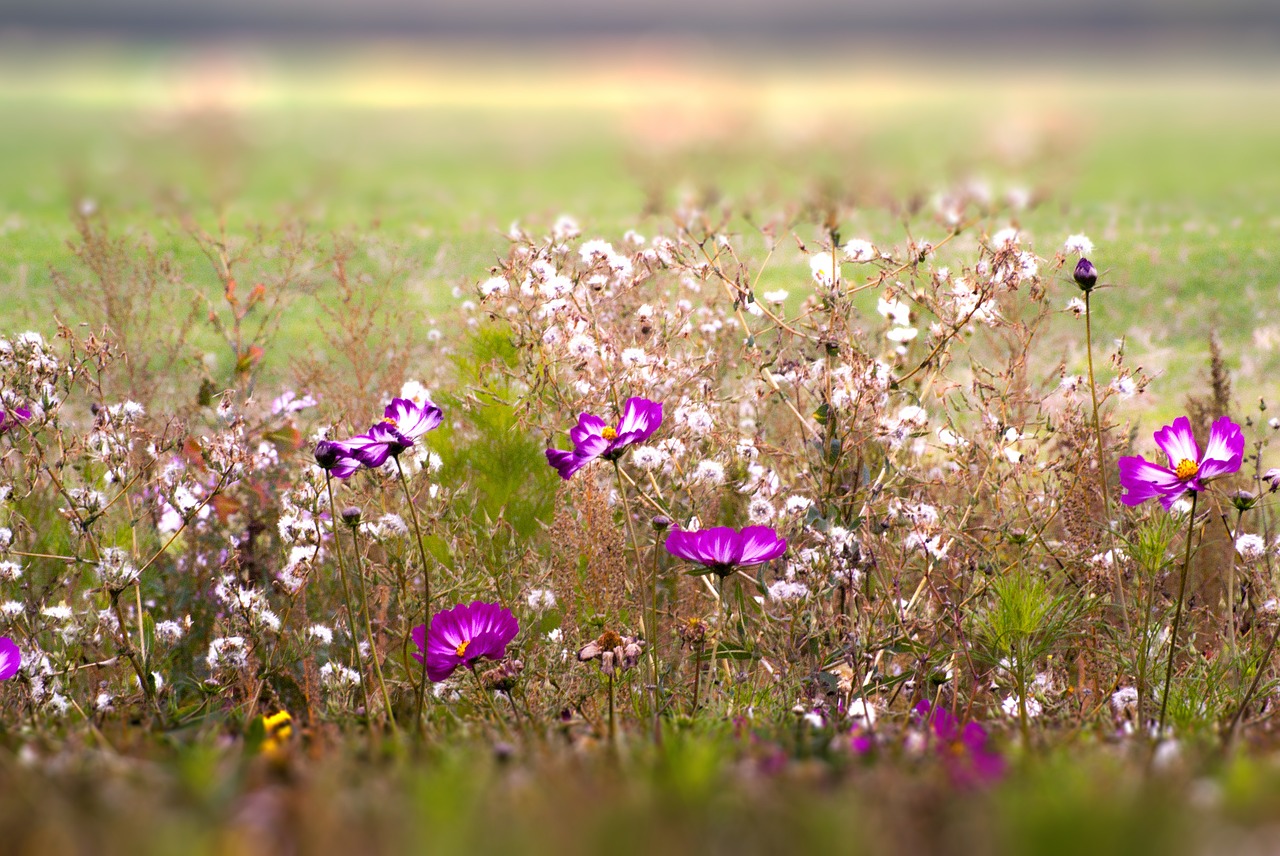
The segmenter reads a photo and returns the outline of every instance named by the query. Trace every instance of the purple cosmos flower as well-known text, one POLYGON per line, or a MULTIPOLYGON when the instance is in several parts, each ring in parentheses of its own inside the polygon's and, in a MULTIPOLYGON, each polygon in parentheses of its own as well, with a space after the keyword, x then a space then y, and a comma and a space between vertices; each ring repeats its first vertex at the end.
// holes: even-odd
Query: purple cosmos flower
POLYGON ((350 443, 326 440, 320 440, 315 447, 314 454, 317 465, 336 478, 345 479, 352 475, 360 467, 360 462, 355 458, 353 449, 350 443))
POLYGON ((19 424, 31 420, 32 413, 29 408, 22 406, 15 406, 0 411, 0 435, 4 434, 19 424))
POLYGON ((352 454, 360 463, 370 468, 380 467, 390 457, 395 457, 414 445, 415 439, 439 426, 442 421, 442 410, 427 399, 420 405, 409 399, 396 398, 385 408, 383 420, 372 426, 369 431, 348 441, 352 448, 352 454))
POLYGON ((413 657, 422 663, 425 654, 428 678, 434 682, 444 681, 460 666, 474 668, 473 663, 483 657, 499 661, 505 656, 506 646, 518 633, 519 627, 514 615, 500 604, 475 601, 467 605, 459 604, 432 617, 429 631, 425 624, 414 628, 412 632, 413 641, 423 653, 413 652, 413 657))
POLYGON ((19 670, 21 666, 21 653, 17 644, 8 637, 0 636, 0 680, 6 680, 12 678, 19 670))
POLYGON ((913 709, 919 724, 932 730, 936 742, 934 749, 943 762, 953 783, 962 786, 973 786, 995 781, 1003 775, 1005 768, 1004 758, 992 748, 986 729, 977 722, 966 723, 962 729, 953 715, 944 708, 932 706, 928 700, 923 700, 913 709))
POLYGON ((1119 461, 1120 483, 1127 491, 1121 498, 1126 505, 1135 506, 1156 496, 1165 509, 1169 509, 1175 500, 1187 491, 1204 491, 1209 480, 1238 471, 1243 461, 1244 440, 1241 428, 1227 417, 1220 418, 1212 425, 1205 451, 1201 454, 1187 417, 1180 417, 1154 434, 1155 442, 1169 458, 1168 468, 1149 462, 1141 456, 1122 457, 1119 461))
POLYGON ((713 573, 726 578, 738 567, 760 564, 781 556, 786 550, 786 540, 778 537, 772 528, 764 526, 748 526, 740 531, 727 527, 717 527, 709 530, 687 531, 676 530, 670 533, 665 543, 667 551, 676 557, 701 564, 706 568, 698 574, 713 573))
POLYGON ((577 426, 569 431, 574 448, 570 451, 551 448, 546 450, 547 460, 565 481, 590 461, 598 458, 613 461, 618 459, 627 446, 647 440, 662 423, 662 404, 638 397, 631 397, 625 402, 620 420, 616 426, 611 426, 599 417, 584 413, 580 414, 577 426))
POLYGON ((1073 278, 1081 290, 1085 292, 1089 292, 1095 287, 1098 276, 1098 271, 1092 262, 1085 257, 1081 257, 1076 266, 1073 273, 1073 278))

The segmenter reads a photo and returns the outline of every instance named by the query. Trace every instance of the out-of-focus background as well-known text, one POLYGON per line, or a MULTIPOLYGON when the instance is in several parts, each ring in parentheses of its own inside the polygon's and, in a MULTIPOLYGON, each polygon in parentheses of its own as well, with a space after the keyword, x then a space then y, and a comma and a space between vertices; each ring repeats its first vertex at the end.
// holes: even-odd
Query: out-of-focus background
MULTIPOLYGON (((56 305, 51 278, 88 275, 67 245, 86 215, 175 257, 193 282, 218 276, 182 232, 299 221, 318 233, 357 234, 414 264, 406 297, 429 312, 441 310, 487 275, 513 220, 540 229, 567 213, 601 236, 662 230, 680 205, 726 203, 756 223, 783 217, 802 237, 813 232, 819 209, 835 200, 848 217, 843 233, 889 242, 902 239, 901 213, 959 187, 988 196, 1051 258, 1069 233, 1088 234, 1109 285, 1097 322, 1104 335, 1137 341, 1149 371, 1191 378, 1216 330, 1245 388, 1257 391, 1280 364, 1280 268, 1274 249, 1280 233, 1280 9, 1265 0, 1208 3, 903 0, 873 3, 795 2, 512 3, 302 0, 272 2, 10 0, 0 15, 0 302, 10 324, 47 322, 56 305)), ((803 283, 808 269, 791 245, 766 270, 763 283, 803 283)), ((302 309, 287 320, 285 334, 305 337, 309 315, 302 309)), ((1181 390, 1154 385, 1151 401, 1175 404, 1181 390)))

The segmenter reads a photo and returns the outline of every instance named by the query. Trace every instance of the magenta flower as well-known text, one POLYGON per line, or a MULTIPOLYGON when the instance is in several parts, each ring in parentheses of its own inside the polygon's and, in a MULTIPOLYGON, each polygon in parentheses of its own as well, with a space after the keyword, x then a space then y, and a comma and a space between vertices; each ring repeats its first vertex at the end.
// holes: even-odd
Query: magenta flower
POLYGON ((412 656, 420 662, 425 658, 428 678, 434 682, 444 681, 461 665, 472 669, 475 661, 481 658, 500 660, 505 656, 506 647, 517 634, 519 627, 514 615, 500 604, 475 601, 467 605, 460 604, 432 616, 429 630, 422 624, 412 630, 412 640, 423 653, 413 652, 412 656))
POLYGON ((317 464, 335 478, 346 479, 359 469, 360 463, 354 456, 353 449, 350 443, 337 441, 321 440, 317 444, 313 453, 317 464))
POLYGON ((919 725, 932 730, 935 741, 934 750, 943 763, 953 783, 960 786, 975 786, 995 781, 1003 775, 1005 768, 1004 758, 991 746, 986 729, 978 723, 971 721, 961 728, 953 715, 944 708, 932 706, 928 700, 921 700, 914 709, 919 725))
POLYGON ((1149 462, 1141 456, 1122 457, 1119 461, 1120 483, 1127 491, 1121 498, 1126 505, 1135 506, 1155 496, 1166 510, 1186 491, 1204 491, 1209 480, 1238 471, 1243 461, 1244 439, 1240 427, 1224 415, 1212 425, 1205 451, 1201 454, 1187 417, 1180 417, 1154 434, 1155 441, 1169 459, 1169 467, 1149 462))
POLYGON ((0 410, 0 435, 4 434, 19 424, 31 420, 32 413, 29 408, 22 406, 15 406, 0 410))
POLYGON ((687 531, 675 530, 670 533, 665 543, 666 550, 676 557, 703 565, 704 569, 696 574, 714 573, 721 577, 727 577, 739 567, 761 564, 781 556, 786 550, 786 540, 778 537, 772 528, 764 526, 749 526, 739 531, 729 527, 718 527, 707 530, 687 531))
POLYGON ((6 680, 12 678, 19 670, 21 666, 21 653, 17 644, 8 637, 0 636, 0 680, 6 680))
POLYGON ((383 420, 372 426, 369 431, 348 441, 354 457, 363 465, 370 468, 380 467, 390 457, 395 457, 412 446, 417 438, 439 426, 442 421, 442 410, 427 399, 421 406, 409 399, 396 398, 385 408, 383 420))
POLYGON ((631 397, 624 404, 622 414, 616 426, 611 426, 599 417, 584 413, 580 414, 577 426, 569 431, 574 448, 570 451, 551 448, 546 450, 547 460, 565 481, 590 461, 599 458, 616 461, 628 446, 647 440, 662 423, 662 404, 638 397, 631 397))

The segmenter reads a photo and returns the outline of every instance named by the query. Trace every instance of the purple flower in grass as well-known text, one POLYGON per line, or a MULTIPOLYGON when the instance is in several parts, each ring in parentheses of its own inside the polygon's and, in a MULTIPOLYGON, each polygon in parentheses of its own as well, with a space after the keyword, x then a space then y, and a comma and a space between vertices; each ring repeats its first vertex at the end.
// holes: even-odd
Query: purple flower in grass
POLYGON ((1096 285, 1098 277, 1098 271, 1092 262, 1087 258, 1081 256, 1073 272, 1073 278, 1081 290, 1087 293, 1091 291, 1096 285))
POLYGON ((0 680, 7 680, 17 674, 21 666, 21 653, 17 644, 8 637, 0 636, 0 680))
POLYGON ((1243 460, 1244 438, 1239 426, 1224 415, 1212 425, 1205 450, 1201 454, 1187 417, 1180 417, 1154 434, 1155 441, 1169 459, 1169 467, 1149 462, 1142 456, 1123 457, 1119 460, 1120 482, 1127 492, 1120 498, 1126 505, 1135 506, 1151 498, 1157 498, 1166 510, 1187 491, 1203 491, 1211 479, 1239 471, 1243 460))
POLYGON ((359 469, 360 463, 354 456, 351 443, 327 440, 322 440, 317 443, 314 452, 314 456, 317 464, 335 478, 346 479, 359 469))
POLYGON ((412 630, 412 640, 423 653, 413 652, 412 656, 420 662, 425 658, 428 678, 435 683, 445 680, 461 666, 472 668, 475 661, 482 658, 501 660, 505 655, 507 645, 517 635, 519 628, 514 615, 500 604, 475 601, 466 605, 460 604, 438 613, 431 618, 430 628, 422 624, 412 630))
POLYGON ((728 577, 736 568, 760 564, 781 556, 786 550, 786 541, 778 536, 772 528, 764 526, 749 526, 739 531, 729 527, 718 527, 706 530, 688 531, 675 530, 669 534, 665 544, 667 551, 676 557, 703 565, 704 569, 696 574, 714 573, 721 577, 728 577))
POLYGON ((442 410, 427 399, 420 405, 409 399, 396 398, 385 408, 383 420, 375 424, 365 434, 354 437, 347 441, 352 449, 352 455, 362 464, 372 469, 382 466, 389 457, 395 457, 412 446, 417 438, 439 426, 442 421, 442 410))
POLYGON ((645 441, 655 432, 662 422, 662 404, 638 397, 631 397, 624 404, 621 417, 616 426, 608 425, 602 418, 586 413, 580 414, 578 425, 569 431, 573 450, 546 449, 547 460, 565 481, 590 461, 599 458, 612 461, 617 460, 628 446, 645 441))
POLYGON ((32 416, 32 412, 29 408, 22 406, 12 406, 0 411, 0 435, 4 434, 19 424, 29 421, 32 416))
POLYGON ((945 767, 953 783, 959 786, 975 786, 999 780, 1005 770, 1005 760, 991 745, 986 729, 978 723, 972 721, 961 727, 953 715, 944 708, 934 706, 926 699, 916 705, 914 712, 921 727, 932 730, 935 743, 933 748, 945 767))

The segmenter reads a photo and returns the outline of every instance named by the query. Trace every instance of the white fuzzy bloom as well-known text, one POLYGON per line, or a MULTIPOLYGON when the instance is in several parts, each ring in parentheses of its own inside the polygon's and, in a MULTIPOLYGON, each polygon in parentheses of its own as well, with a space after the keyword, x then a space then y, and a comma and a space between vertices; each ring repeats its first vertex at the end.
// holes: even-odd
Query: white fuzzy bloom
POLYGON ((1017 246, 1019 242, 1019 233, 1017 229, 1013 227, 1009 227, 1000 230, 991 236, 991 245, 994 250, 998 251, 1011 249, 1017 246))
POLYGON ((710 432, 714 427, 714 417, 706 408, 695 405, 685 405, 678 409, 674 415, 675 423, 685 425, 693 434, 704 435, 710 432))
POLYGON ((723 464, 713 460, 705 460, 698 463, 692 475, 692 480, 696 482, 716 485, 723 484, 725 480, 725 473, 723 464))
POLYGON ((770 584, 767 589, 769 600, 776 602, 783 602, 808 598, 810 591, 808 586, 803 583, 791 580, 783 579, 770 584))
POLYGON ((557 601, 554 593, 551 589, 543 588, 534 588, 529 593, 527 597, 527 602, 530 608, 540 614, 554 608, 557 601))
POLYGON ((820 252, 810 257, 809 261, 812 277, 818 285, 829 288, 833 287, 840 282, 840 269, 834 260, 831 252, 820 252))
POLYGON ((1236 550, 1245 561, 1255 561, 1262 558, 1265 554, 1266 550, 1265 540, 1259 535, 1248 533, 1239 536, 1235 541, 1236 550))
POLYGON ((784 507, 786 513, 792 515, 801 514, 805 512, 814 505, 814 501, 810 498, 798 495, 792 495, 785 500, 784 507))
POLYGON ((1111 389, 1115 391, 1118 396, 1121 400, 1126 400, 1131 398, 1137 393, 1137 386, 1135 381, 1129 376, 1116 378, 1110 385, 1111 389))
POLYGON ((763 292, 762 297, 767 302, 776 305, 780 305, 785 302, 788 296, 788 291, 780 289, 778 290, 763 292))
POLYGON ((128 552, 119 548, 105 548, 101 553, 96 569, 100 581, 105 588, 118 590, 129 586, 138 579, 140 571, 132 562, 128 552))
POLYGON ((322 624, 313 624, 307 630, 307 636, 323 645, 328 645, 332 643, 334 637, 332 629, 322 624))
POLYGON ((509 284, 505 278, 499 277, 493 277, 480 284, 479 288, 479 292, 482 298, 487 298, 495 295, 504 295, 508 293, 509 289, 509 284))
POLYGON ((0 561, 0 582, 10 582, 18 580, 22 577, 22 568, 19 563, 12 561, 0 561))
POLYGON ((910 326, 910 305, 897 299, 887 299, 880 297, 877 303, 877 312, 883 317, 900 326, 910 326))
POLYGON ((1064 249, 1066 253, 1082 256, 1092 253, 1094 246, 1092 241, 1086 236, 1082 234, 1073 234, 1068 236, 1064 244, 1064 249))
POLYGON ((857 724, 863 727, 874 727, 877 717, 877 713, 874 705, 868 703, 862 698, 851 699, 846 715, 857 724))
POLYGON ((185 634, 185 627, 180 623, 173 620, 166 620, 160 622, 155 625, 155 635, 157 639, 168 644, 173 644, 181 640, 185 634))
POLYGON ((662 451, 656 448, 648 446, 640 446, 634 448, 631 455, 631 460, 634 465, 646 471, 656 470, 666 461, 667 455, 662 451))
POLYGON ((385 536, 405 537, 409 531, 409 527, 399 515, 392 513, 387 513, 380 516, 377 521, 377 525, 381 533, 385 536))
POLYGON ((73 617, 73 612, 70 606, 64 603, 56 605, 44 607, 41 611, 42 615, 55 621, 66 622, 70 621, 73 617))
POLYGON ((586 334, 577 334, 570 339, 566 346, 566 350, 569 355, 578 359, 589 359, 595 356, 598 350, 597 342, 590 336, 586 334))
POLYGON ((1138 700, 1138 692, 1136 688, 1132 686, 1122 687, 1112 694, 1110 700, 1114 713, 1118 716, 1123 714, 1126 710, 1136 707, 1138 700))
MULTIPOLYGON (((1003 699, 1001 706, 1003 713, 1010 718, 1020 718, 1020 700, 1018 696, 1011 694, 1003 699)), ((1039 716, 1043 710, 1041 703, 1035 697, 1028 697, 1026 701, 1026 710, 1028 718, 1034 718, 1039 716)))
POLYGON ((25 612, 25 604, 18 601, 7 601, 0 605, 0 613, 8 617, 15 617, 21 615, 25 612))
POLYGON ((1077 317, 1081 317, 1086 313, 1087 309, 1085 301, 1079 297, 1073 297, 1068 302, 1065 309, 1077 317))
POLYGON ((900 344, 911 341, 918 336, 919 330, 911 327, 892 327, 886 333, 886 338, 893 342, 900 344))
POLYGON ((11 548, 13 541, 13 535, 12 530, 6 527, 0 527, 0 553, 6 552, 11 548))
POLYGON ((322 687, 331 692, 340 691, 358 686, 360 682, 360 675, 356 671, 336 663, 329 662, 320 667, 319 674, 322 687))
POLYGON ((210 642, 206 661, 209 668, 214 672, 226 669, 235 670, 243 668, 247 665, 247 647, 245 639, 241 636, 218 637, 210 642))
POLYGON ((619 355, 619 360, 624 367, 637 367, 646 365, 648 362, 648 356, 644 350, 640 348, 631 347, 623 349, 619 355))
POLYGON ((654 307, 650 304, 645 303, 636 309, 636 317, 642 320, 647 320, 652 318, 654 314, 654 307))
POLYGON ((765 524, 773 520, 776 515, 776 511, 774 507, 768 500, 761 497, 756 497, 748 504, 748 517, 753 524, 765 524))
POLYGON ((876 258, 878 254, 873 244, 865 240, 859 239, 851 239, 843 245, 843 250, 850 260, 856 262, 867 262, 872 261, 876 258))

